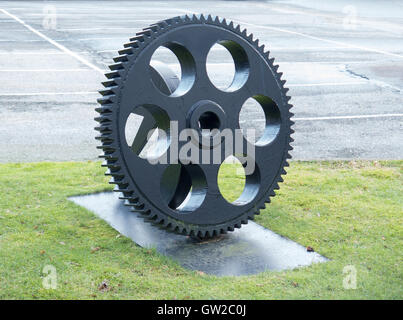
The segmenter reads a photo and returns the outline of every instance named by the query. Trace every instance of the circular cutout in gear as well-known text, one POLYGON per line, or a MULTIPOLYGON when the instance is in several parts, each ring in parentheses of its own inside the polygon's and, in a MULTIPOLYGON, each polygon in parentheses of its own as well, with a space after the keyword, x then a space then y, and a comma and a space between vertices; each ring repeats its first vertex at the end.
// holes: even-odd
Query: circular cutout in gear
MULTIPOLYGON (((158 22, 138 33, 127 42, 110 67, 111 72, 107 73, 97 111, 99 149, 103 150, 104 166, 108 168, 106 174, 111 176, 111 183, 116 185, 115 189, 133 210, 140 213, 149 221, 171 231, 202 238, 214 236, 239 228, 260 211, 275 193, 290 158, 292 125, 288 92, 273 59, 255 39, 239 26, 218 17, 198 15, 187 15, 158 22), (174 151, 174 135, 172 130, 174 122, 179 132, 193 127, 201 137, 206 129, 232 132, 233 144, 241 136, 242 151, 227 150, 223 147, 228 136, 223 136, 219 145, 203 149, 212 153, 221 147, 220 159, 206 163, 201 156, 199 161, 169 163, 174 151), (218 176, 221 165, 228 156, 236 156, 244 166, 245 178, 244 192, 234 201, 228 201, 222 196, 218 181, 218 176), (218 43, 229 51, 234 61, 234 73, 231 84, 222 90, 219 83, 212 83, 206 69, 207 57, 211 48, 218 43), (244 102, 251 98, 256 99, 265 111, 265 128, 259 143, 250 143, 244 135, 235 133, 240 129, 239 116, 244 102), (181 68, 180 77, 171 70, 169 63, 151 61, 157 49, 163 47, 170 49, 175 55, 181 68), (159 129, 152 160, 139 155, 148 141, 148 132, 159 129), (142 117, 128 144, 126 136, 128 119, 134 114, 142 117)), ((201 152, 203 147, 197 143, 196 147, 201 152)), ((178 150, 185 144, 179 141, 178 150)))

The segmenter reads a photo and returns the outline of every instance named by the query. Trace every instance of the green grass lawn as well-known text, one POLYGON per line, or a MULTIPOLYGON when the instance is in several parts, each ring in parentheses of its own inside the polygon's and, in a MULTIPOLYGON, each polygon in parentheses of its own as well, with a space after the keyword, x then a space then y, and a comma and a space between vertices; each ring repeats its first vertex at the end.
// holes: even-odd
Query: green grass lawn
MULTIPOLYGON (((186 270, 173 261, 160 255, 156 251, 141 248, 117 232, 93 214, 67 200, 69 196, 111 189, 98 162, 11 164, 0 164, 0 299, 7 299, 107 299, 112 298, 129 299, 305 299, 403 299, 403 266, 402 262, 403 240, 403 186, 402 175, 403 161, 389 162, 292 162, 279 193, 256 220, 262 225, 303 245, 312 247, 332 261, 294 270, 279 272, 265 272, 257 275, 238 277, 217 277, 186 270), (46 265, 55 266, 57 274, 57 289, 43 288, 43 270, 46 265), (343 288, 343 267, 353 265, 357 271, 357 289, 343 288), (100 286, 104 280, 108 286, 100 286)), ((240 178, 230 174, 222 173, 227 180, 222 188, 229 192, 240 178)))

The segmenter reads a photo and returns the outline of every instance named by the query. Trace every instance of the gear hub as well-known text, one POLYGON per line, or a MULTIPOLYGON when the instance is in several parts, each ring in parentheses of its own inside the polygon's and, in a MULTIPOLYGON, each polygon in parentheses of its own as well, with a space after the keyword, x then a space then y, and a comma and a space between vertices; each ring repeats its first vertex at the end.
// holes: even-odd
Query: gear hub
MULTIPOLYGON (((141 213, 146 220, 170 231, 202 238, 215 236, 239 228, 260 211, 275 193, 290 158, 292 125, 288 91, 274 61, 253 36, 233 23, 217 17, 200 15, 187 15, 158 22, 144 29, 126 43, 110 67, 111 71, 107 74, 96 111, 100 114, 97 118, 100 144, 99 148, 103 150, 104 166, 108 168, 106 174, 111 176, 111 183, 116 185, 114 190, 121 193, 121 197, 132 210, 141 213), (212 133, 208 139, 214 140, 214 132, 240 130, 239 113, 244 101, 253 97, 263 109, 265 126, 260 139, 253 143, 242 137, 243 150, 250 150, 247 146, 253 145, 253 155, 243 151, 243 167, 253 162, 254 170, 246 174, 244 190, 238 199, 231 203, 225 200, 218 187, 217 176, 221 163, 230 155, 241 156, 223 149, 223 140, 207 149, 210 153, 218 148, 222 149, 219 163, 198 163, 182 161, 162 163, 149 161, 172 153, 172 122, 177 123, 177 130, 194 129, 202 138, 206 131, 212 133), (226 89, 219 89, 210 81, 205 64, 210 48, 218 42, 231 53, 235 67, 235 73, 231 83, 226 89), (181 69, 180 80, 166 64, 150 65, 152 54, 161 46, 170 49, 179 60, 181 69), (142 118, 134 138, 128 142, 126 128, 129 117, 134 114, 142 118), (154 136, 152 148, 148 145, 154 136)), ((204 149, 202 145, 196 145, 200 153, 204 149)), ((179 142, 178 149, 186 142, 179 142)))

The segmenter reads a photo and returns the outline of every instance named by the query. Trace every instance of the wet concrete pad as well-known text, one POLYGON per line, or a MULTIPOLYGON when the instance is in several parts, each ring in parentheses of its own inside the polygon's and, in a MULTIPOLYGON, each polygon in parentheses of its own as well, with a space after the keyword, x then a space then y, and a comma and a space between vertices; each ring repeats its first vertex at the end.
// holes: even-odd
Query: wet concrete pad
POLYGON ((118 199, 118 194, 111 192, 106 192, 68 198, 73 202, 91 211, 104 220, 120 233, 130 238, 141 247, 150 248, 155 248, 158 252, 175 260, 185 268, 201 271, 207 274, 222 276, 234 276, 255 274, 268 270, 278 271, 311 265, 313 263, 324 262, 329 260, 315 252, 307 252, 306 248, 295 242, 269 230, 252 221, 235 231, 207 241, 199 241, 186 236, 172 234, 146 223, 138 214, 130 211, 128 207, 124 206, 122 200, 118 199))

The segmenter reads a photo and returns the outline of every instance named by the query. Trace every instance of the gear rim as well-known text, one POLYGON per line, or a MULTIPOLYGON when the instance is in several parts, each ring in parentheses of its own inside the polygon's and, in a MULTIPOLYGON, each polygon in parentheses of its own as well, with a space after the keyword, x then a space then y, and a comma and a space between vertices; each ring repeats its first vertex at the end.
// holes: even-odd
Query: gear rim
POLYGON ((195 236, 202 238, 214 236, 240 227, 254 217, 260 210, 265 208, 265 203, 270 202, 270 197, 275 195, 274 190, 279 189, 278 183, 283 181, 282 175, 286 173, 284 167, 288 166, 287 159, 291 158, 289 151, 293 149, 290 144, 293 140, 290 136, 293 132, 291 118, 293 114, 289 110, 292 106, 289 102, 290 98, 287 94, 288 89, 284 87, 285 80, 281 80, 282 73, 277 72, 279 66, 274 64, 274 59, 269 57, 269 52, 264 52, 264 46, 258 46, 258 40, 254 40, 252 34, 247 34, 246 29, 241 30, 240 26, 217 17, 200 15, 187 15, 161 21, 146 28, 131 39, 129 43, 124 45, 125 49, 119 51, 120 56, 114 58, 115 64, 110 66, 111 71, 105 75, 109 80, 103 82, 105 89, 100 91, 102 98, 97 99, 101 106, 95 109, 101 115, 95 119, 100 123, 96 129, 102 134, 96 138, 103 143, 98 148, 103 150, 104 154, 100 156, 106 160, 102 165, 108 168, 106 174, 112 176, 110 183, 115 184, 115 191, 122 193, 121 198, 125 200, 125 204, 132 207, 133 211, 140 212, 146 220, 166 229, 177 233, 195 236), (150 43, 156 38, 168 31, 188 24, 208 24, 224 28, 240 36, 255 48, 268 65, 273 74, 281 93, 282 107, 286 108, 287 120, 287 139, 279 168, 269 189, 265 191, 265 196, 255 201, 253 209, 246 212, 230 221, 215 225, 201 225, 185 223, 166 215, 162 216, 146 203, 145 196, 140 193, 134 182, 128 179, 130 175, 123 164, 125 160, 120 153, 119 144, 113 136, 113 123, 115 115, 119 112, 119 103, 121 88, 125 85, 124 80, 134 63, 125 65, 129 60, 128 56, 142 51, 144 46, 150 43))

